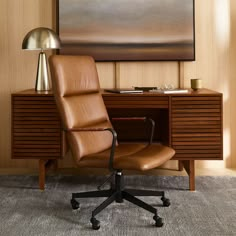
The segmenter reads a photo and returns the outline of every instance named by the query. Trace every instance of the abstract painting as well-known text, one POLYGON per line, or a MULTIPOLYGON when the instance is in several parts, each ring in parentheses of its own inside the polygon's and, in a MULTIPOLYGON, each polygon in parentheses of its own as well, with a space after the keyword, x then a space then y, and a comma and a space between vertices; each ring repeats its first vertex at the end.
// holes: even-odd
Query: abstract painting
POLYGON ((62 43, 61 54, 91 55, 98 61, 128 61, 169 60, 173 61, 180 60, 195 60, 194 20, 194 0, 58 0, 58 30, 62 43))

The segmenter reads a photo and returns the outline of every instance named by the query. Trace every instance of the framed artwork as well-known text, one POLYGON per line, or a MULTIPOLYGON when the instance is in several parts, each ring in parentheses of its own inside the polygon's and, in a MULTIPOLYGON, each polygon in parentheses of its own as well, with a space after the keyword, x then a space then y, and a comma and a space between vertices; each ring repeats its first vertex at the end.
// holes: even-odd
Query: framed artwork
POLYGON ((167 60, 174 61, 190 61, 195 60, 195 51, 194 0, 96 0, 57 0, 57 26, 59 35, 62 42, 62 47, 60 50, 60 54, 92 55, 97 61, 153 61, 158 60, 163 61, 167 60))

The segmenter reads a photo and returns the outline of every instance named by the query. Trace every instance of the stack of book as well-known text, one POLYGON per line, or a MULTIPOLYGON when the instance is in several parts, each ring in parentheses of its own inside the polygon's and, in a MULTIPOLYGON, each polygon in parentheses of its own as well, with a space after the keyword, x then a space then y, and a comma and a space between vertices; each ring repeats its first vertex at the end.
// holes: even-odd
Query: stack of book
POLYGON ((127 93, 143 93, 143 90, 128 89, 106 89, 103 91, 114 93, 124 94, 127 93))
POLYGON ((149 90, 149 92, 159 93, 168 94, 183 93, 187 93, 190 91, 187 89, 155 89, 153 90, 149 90))
POLYGON ((144 93, 142 92, 147 91, 153 93, 173 94, 178 93, 187 93, 190 91, 187 89, 159 89, 156 87, 134 87, 134 89, 105 89, 106 92, 117 93, 121 94, 130 93, 144 93))

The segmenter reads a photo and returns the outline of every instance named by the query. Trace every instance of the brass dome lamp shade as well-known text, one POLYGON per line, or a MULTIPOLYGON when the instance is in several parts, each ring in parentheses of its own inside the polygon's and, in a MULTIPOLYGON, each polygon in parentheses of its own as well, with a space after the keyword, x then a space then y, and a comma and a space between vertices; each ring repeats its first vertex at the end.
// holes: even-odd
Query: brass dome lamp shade
POLYGON ((57 34, 52 30, 48 28, 43 27, 39 27, 32 30, 26 34, 22 43, 22 49, 27 50, 40 50, 40 52, 38 58, 38 63, 36 80, 35 89, 37 91, 46 91, 51 89, 51 85, 48 72, 47 58, 45 53, 44 50, 55 49, 61 48, 60 47, 60 40, 57 34))

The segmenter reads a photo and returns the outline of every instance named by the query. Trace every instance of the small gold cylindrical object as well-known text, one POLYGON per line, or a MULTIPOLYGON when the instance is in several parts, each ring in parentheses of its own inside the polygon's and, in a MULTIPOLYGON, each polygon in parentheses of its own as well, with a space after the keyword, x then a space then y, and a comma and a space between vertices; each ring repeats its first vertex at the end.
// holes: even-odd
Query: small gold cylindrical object
POLYGON ((191 87, 193 90, 197 90, 202 88, 202 79, 191 79, 191 87))

